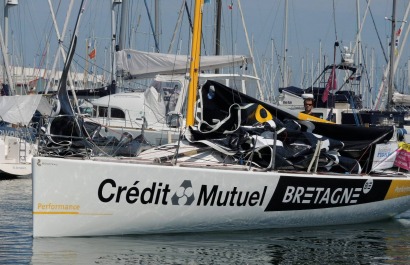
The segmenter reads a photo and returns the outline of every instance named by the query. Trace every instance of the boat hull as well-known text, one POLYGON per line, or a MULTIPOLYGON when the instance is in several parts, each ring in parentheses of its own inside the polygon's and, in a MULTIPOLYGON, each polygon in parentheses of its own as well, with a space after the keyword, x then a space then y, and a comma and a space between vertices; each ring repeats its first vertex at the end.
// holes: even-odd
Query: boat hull
POLYGON ((34 139, 27 139, 33 136, 23 131, 19 131, 13 128, 7 131, 8 130, 4 129, 0 129, 0 135, 3 135, 0 140, 0 173, 9 176, 21 176, 28 175, 32 173, 32 168, 31 161, 32 163, 33 154, 36 154, 38 150, 38 144, 32 141, 34 139), (17 135, 15 136, 9 136, 11 135, 17 135))
POLYGON ((9 175, 17 176, 21 176, 28 175, 32 173, 32 167, 31 163, 12 163, 8 164, 4 163, 0 163, 0 172, 5 173, 9 175))
POLYGON ((396 178, 342 175, 296 174, 273 172, 259 172, 198 167, 171 166, 152 164, 108 162, 107 161, 77 160, 42 157, 34 157, 33 162, 33 237, 89 236, 209 231, 318 226, 360 223, 386 219, 410 209, 410 179, 403 177, 396 178))

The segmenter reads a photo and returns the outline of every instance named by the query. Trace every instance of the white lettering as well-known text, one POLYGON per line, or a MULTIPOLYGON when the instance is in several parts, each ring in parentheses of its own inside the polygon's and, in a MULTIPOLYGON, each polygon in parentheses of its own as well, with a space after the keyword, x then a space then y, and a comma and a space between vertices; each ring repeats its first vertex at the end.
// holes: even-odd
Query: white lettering
POLYGON ((316 204, 319 197, 321 193, 324 189, 325 188, 316 188, 317 193, 316 196, 314 203, 316 204))
POLYGON ((288 186, 287 188, 284 196, 282 202, 286 203, 290 202, 293 196, 294 191, 295 193, 295 188, 291 186, 288 186))
POLYGON ((320 205, 322 202, 326 202, 324 203, 327 204, 329 203, 330 192, 330 188, 326 189, 326 190, 323 196, 319 202, 320 205))
POLYGON ((300 203, 301 201, 300 196, 303 195, 304 191, 304 188, 302 187, 297 187, 295 195, 292 202, 295 203, 295 202, 300 203))
POLYGON ((282 199, 282 203, 303 204, 328 204, 332 205, 339 204, 355 204, 359 198, 362 193, 363 189, 361 188, 333 188, 313 187, 287 186, 284 195, 282 199))
POLYGON ((343 191, 342 190, 341 188, 337 188, 333 193, 331 197, 331 203, 334 204, 338 203, 340 198, 339 192, 343 191))

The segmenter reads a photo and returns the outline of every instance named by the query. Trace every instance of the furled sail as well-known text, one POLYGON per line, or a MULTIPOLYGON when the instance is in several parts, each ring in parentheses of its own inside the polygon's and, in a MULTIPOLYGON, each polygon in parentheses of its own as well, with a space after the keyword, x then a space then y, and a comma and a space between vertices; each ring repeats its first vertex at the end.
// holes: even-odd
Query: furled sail
POLYGON ((42 95, 27 95, 25 96, 6 96, 0 97, 0 118, 1 120, 9 123, 16 124, 28 125, 32 118, 41 100, 42 95))
MULTIPOLYGON (((116 57, 117 71, 126 79, 150 78, 158 74, 173 74, 180 73, 184 74, 188 72, 190 60, 189 55, 180 55, 157 53, 153 53, 127 49, 116 52, 116 57)), ((227 67, 240 67, 252 62, 251 57, 240 55, 224 55, 222 56, 201 56, 201 70, 209 70, 227 67)))
POLYGON ((361 173, 363 168, 368 171, 368 158, 373 145, 384 142, 392 137, 394 131, 394 127, 363 127, 297 120, 289 113, 279 109, 275 106, 255 99, 214 81, 208 80, 199 91, 200 103, 200 109, 197 116, 198 126, 192 127, 187 139, 193 143, 204 144, 228 156, 234 157, 240 162, 252 157, 252 163, 264 168, 271 168, 273 164, 272 157, 275 153, 275 168, 285 170, 308 170, 316 155, 315 151, 320 149, 318 159, 318 171, 361 173), (272 131, 277 130, 277 138, 274 143, 272 131), (273 121, 275 129, 269 124, 273 121))
POLYGON ((392 94, 394 95, 393 96, 392 99, 395 104, 397 104, 409 106, 410 104, 410 95, 403 94, 396 92, 392 94))

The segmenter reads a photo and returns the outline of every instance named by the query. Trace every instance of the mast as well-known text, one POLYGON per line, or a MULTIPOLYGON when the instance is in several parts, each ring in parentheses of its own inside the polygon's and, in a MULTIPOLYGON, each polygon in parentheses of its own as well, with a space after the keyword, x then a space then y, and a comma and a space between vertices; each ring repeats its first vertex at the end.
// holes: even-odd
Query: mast
MULTIPOLYGON (((157 34, 153 24, 150 12, 148 7, 147 0, 144 0, 144 3, 146 8, 149 21, 150 22, 151 30, 153 34, 155 45, 155 52, 159 53, 159 45, 157 37, 157 34)), ((157 8, 157 5, 156 6, 157 8)), ((157 12, 157 9, 156 10, 157 12)))
POLYGON ((283 87, 287 87, 288 86, 287 65, 287 30, 288 24, 287 18, 288 12, 288 0, 285 0, 285 19, 284 38, 284 45, 283 64, 283 87))
POLYGON ((90 39, 86 38, 85 55, 85 61, 84 74, 83 78, 84 88, 88 88, 88 77, 89 59, 88 61, 89 53, 89 44, 90 46, 89 40, 90 39))
POLYGON ((392 24, 391 32, 390 53, 390 66, 389 70, 388 89, 388 93, 386 109, 389 111, 391 111, 393 107, 392 106, 393 104, 392 99, 393 93, 394 65, 396 35, 395 30, 396 20, 395 22, 396 6, 396 0, 393 0, 392 16, 391 20, 392 24))
POLYGON ((159 1, 157 0, 155 0, 155 7, 154 5, 155 11, 155 29, 154 36, 155 36, 157 52, 159 52, 159 48, 160 42, 159 44, 160 28, 160 24, 159 20, 160 16, 159 7, 159 1))
MULTIPOLYGON (((66 55, 65 51, 63 47, 63 42, 65 37, 66 31, 69 21, 71 14, 74 1, 75 0, 71 0, 68 8, 67 13, 64 24, 62 33, 60 34, 57 24, 57 22, 52 4, 50 0, 48 0, 50 10, 53 23, 58 41, 58 49, 57 49, 52 68, 49 75, 49 80, 47 83, 46 90, 45 88, 44 94, 47 94, 55 79, 55 78, 56 77, 51 75, 55 75, 55 71, 59 57, 60 53, 64 61, 66 60, 66 55)), ((74 88, 73 83, 71 79, 71 75, 68 75, 70 87, 74 88)))
MULTIPOLYGON (((359 1, 361 0, 356 0, 356 13, 357 31, 357 35, 356 40, 355 47, 357 47, 357 51, 356 55, 357 61, 357 65, 360 72, 362 67, 361 48, 361 30, 360 11, 360 5, 359 1)), ((359 85, 358 91, 361 96, 362 94, 362 82, 360 82, 359 85)))
POLYGON ((111 4, 111 63, 111 86, 110 91, 115 93, 120 92, 115 90, 117 90, 116 83, 116 38, 117 38, 116 34, 117 34, 116 30, 115 15, 115 8, 117 5, 122 3, 122 1, 118 0, 113 0, 111 4))
MULTIPOLYGON (((386 81, 388 78, 388 73, 389 75, 391 69, 390 68, 391 63, 389 60, 387 66, 385 69, 383 73, 383 78, 379 88, 378 93, 376 97, 375 102, 372 109, 377 110, 382 107, 381 106, 382 101, 384 101, 384 96, 386 93, 386 86, 388 85, 386 81)), ((398 53, 398 58, 394 61, 393 70, 393 74, 396 70, 398 65, 399 60, 397 59, 400 57, 405 46, 406 41, 409 33, 410 27, 407 27, 405 34, 402 39, 403 40, 400 46, 398 53)), ((407 6, 405 14, 401 23, 405 23, 407 22, 407 18, 410 11, 410 1, 407 6)), ((387 104, 383 105, 387 108, 387 104)), ((386 19, 388 19, 387 16, 386 19)))
POLYGON ((201 44, 202 17, 203 13, 203 6, 204 0, 195 0, 194 17, 194 21, 192 39, 191 55, 190 70, 190 78, 188 94, 186 122, 186 126, 190 126, 194 125, 195 118, 194 115, 198 84, 200 54, 201 44))
POLYGON ((126 36, 128 21, 129 4, 128 0, 122 0, 121 9, 121 16, 120 31, 118 44, 119 46, 119 50, 122 50, 126 48, 127 47, 126 42, 126 36))
MULTIPOLYGON (((243 27, 245 34, 246 39, 248 48, 253 62, 254 62, 254 59, 253 50, 250 44, 250 43, 246 26, 244 19, 240 0, 238 0, 238 5, 241 17, 243 27)), ((254 63, 251 65, 253 66, 254 74, 257 79, 257 87, 259 92, 260 100, 264 101, 264 94, 261 87, 259 78, 257 73, 256 64, 254 63)))
POLYGON ((3 38, 4 45, 2 45, 4 50, 3 52, 3 56, 5 56, 4 61, 5 66, 3 66, 7 69, 3 72, 3 82, 5 82, 7 76, 8 83, 9 87, 9 92, 10 96, 15 94, 13 81, 12 81, 10 72, 9 71, 9 62, 8 53, 9 55, 8 46, 8 9, 13 6, 18 5, 18 0, 14 0, 16 1, 6 1, 4 9, 4 40, 3 38))
POLYGON ((8 60, 7 53, 3 37, 3 34, 1 28, 0 29, 0 42, 2 54, 3 55, 5 72, 7 76, 9 87, 9 95, 14 95, 14 87, 11 76, 9 66, 8 60))
MULTIPOLYGON (((216 28, 215 47, 215 55, 220 55, 220 42, 221 26, 221 22, 222 4, 222 0, 216 0, 216 28)), ((219 69, 215 69, 215 73, 217 74, 219 73, 219 69)))

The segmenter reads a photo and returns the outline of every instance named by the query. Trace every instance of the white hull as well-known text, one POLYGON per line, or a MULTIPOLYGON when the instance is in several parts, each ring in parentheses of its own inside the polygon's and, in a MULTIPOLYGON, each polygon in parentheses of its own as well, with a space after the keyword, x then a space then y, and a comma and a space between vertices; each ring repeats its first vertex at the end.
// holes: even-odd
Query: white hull
POLYGON ((87 236, 208 231, 317 226, 361 223, 385 219, 410 209, 410 178, 403 176, 395 178, 361 176, 282 173, 274 172, 259 172, 225 168, 213 169, 203 167, 173 166, 126 161, 122 163, 115 162, 37 157, 33 159, 33 237, 87 236))
POLYGON ((21 176, 28 175, 32 173, 32 167, 31 163, 27 163, 23 164, 24 163, 19 163, 7 164, 4 163, 0 164, 0 172, 2 172, 11 175, 17 176, 21 176))
POLYGON ((32 173, 32 167, 31 163, 33 156, 37 153, 38 147, 37 143, 31 143, 24 140, 22 138, 10 136, 2 136, 0 139, 0 173, 5 173, 9 175, 18 176, 28 175, 32 173))

